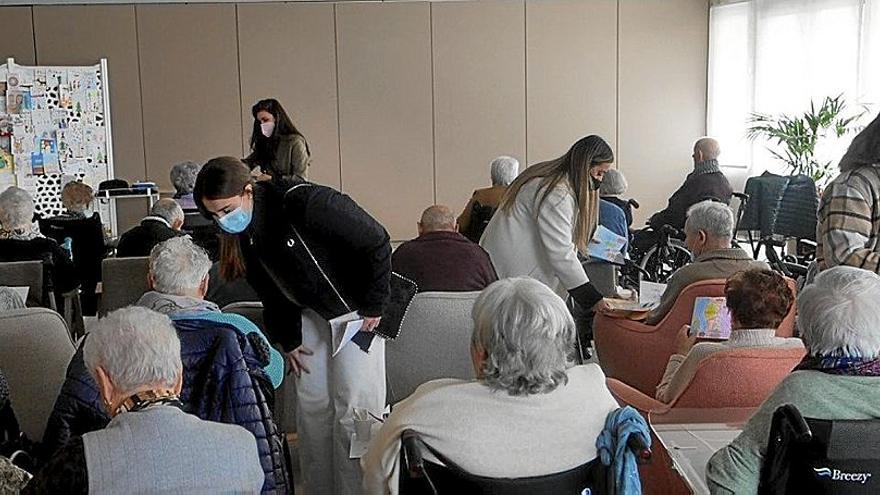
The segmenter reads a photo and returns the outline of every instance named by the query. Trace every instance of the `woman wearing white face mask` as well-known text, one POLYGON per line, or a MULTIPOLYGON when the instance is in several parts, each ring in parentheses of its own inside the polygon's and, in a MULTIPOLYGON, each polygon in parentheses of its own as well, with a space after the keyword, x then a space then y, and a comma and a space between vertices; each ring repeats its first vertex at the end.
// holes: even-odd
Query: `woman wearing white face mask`
POLYGON ((290 178, 296 176, 306 178, 310 161, 310 150, 305 138, 296 128, 279 102, 274 99, 265 99, 257 102, 252 108, 252 114, 254 118, 253 130, 250 142, 251 154, 243 160, 251 167, 253 175, 261 179, 273 179, 290 178))

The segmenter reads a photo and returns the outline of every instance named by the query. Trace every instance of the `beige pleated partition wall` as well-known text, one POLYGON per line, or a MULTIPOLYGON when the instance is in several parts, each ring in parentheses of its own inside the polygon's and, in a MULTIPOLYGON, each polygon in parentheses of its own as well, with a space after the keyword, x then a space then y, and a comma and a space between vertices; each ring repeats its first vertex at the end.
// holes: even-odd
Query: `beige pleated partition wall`
MULTIPOLYGON (((444 2, 432 4, 432 17, 434 80, 434 145, 436 198, 438 203, 447 205, 457 213, 463 208, 474 188, 489 186, 489 161, 499 155, 510 155, 525 162, 525 79, 524 32, 525 12, 521 2, 487 1, 483 2, 444 2)), ((411 222, 416 220, 419 212, 411 212, 411 222)), ((431 201, 422 200, 423 207, 429 205, 431 201)))
POLYGON ((430 5, 426 3, 340 3, 336 8, 339 67, 340 144, 342 168, 342 187, 372 213, 380 218, 395 240, 415 236, 417 218, 413 216, 433 200, 433 158, 430 5))
POLYGON ((147 175, 164 190, 170 190, 169 169, 175 163, 186 160, 204 161, 219 155, 241 156, 242 148, 241 110, 242 106, 239 83, 238 46, 236 23, 236 4, 176 4, 172 5, 137 5, 137 16, 140 68, 143 102, 144 136, 147 175))
MULTIPOLYGON (((37 57, 41 65, 91 65, 101 58, 108 58, 115 176, 131 181, 147 179, 144 155, 143 128, 143 118, 141 110, 141 89, 136 29, 135 8, 130 5, 78 6, 34 6, 34 23, 37 57)), ((147 212, 147 200, 123 200, 118 202, 118 225, 125 226, 137 223, 147 212)))
POLYGON ((708 3, 704 0, 666 0, 662 2, 647 2, 640 0, 620 0, 619 119, 619 138, 618 155, 622 170, 630 180, 629 196, 638 198, 642 206, 638 211, 637 222, 641 222, 654 211, 665 206, 668 197, 680 184, 692 168, 692 146, 695 140, 705 133, 708 42, 708 3))
POLYGON ((526 0, 526 35, 528 106, 528 157, 531 164, 560 156, 578 139, 589 134, 598 134, 616 149, 617 69, 617 0, 526 0))
POLYGON ((0 43, 0 65, 5 64, 8 57, 15 58, 17 63, 24 65, 35 64, 34 34, 32 27, 32 11, 30 7, 1 7, 0 12, 0 34, 2 34, 2 43, 0 43))
MULTIPOLYGON (((460 212, 473 189, 489 185, 488 161, 498 154, 512 154, 525 165, 562 155, 577 138, 593 133, 603 136, 615 149, 618 165, 629 178, 631 196, 641 200, 636 223, 661 207, 690 170, 690 145, 705 132, 708 8, 706 0, 483 0, 452 2, 296 2, 0 7, 0 57, 13 56, 22 64, 86 64, 103 56, 108 58, 117 175, 129 180, 152 179, 170 193, 169 169, 177 161, 245 154, 252 127, 250 107, 257 99, 272 96, 279 98, 308 139, 313 155, 312 180, 342 188, 378 218, 398 241, 414 236, 420 211, 436 201, 460 212)), ((139 219, 145 208, 121 208, 122 229, 139 219)))
POLYGON ((312 164, 308 179, 336 187, 340 186, 338 115, 336 91, 336 54, 334 8, 333 4, 315 3, 268 3, 264 4, 241 4, 238 8, 238 31, 241 69, 242 123, 246 155, 253 126, 251 107, 258 99, 273 97, 280 101, 297 127, 307 138, 312 156, 312 164))

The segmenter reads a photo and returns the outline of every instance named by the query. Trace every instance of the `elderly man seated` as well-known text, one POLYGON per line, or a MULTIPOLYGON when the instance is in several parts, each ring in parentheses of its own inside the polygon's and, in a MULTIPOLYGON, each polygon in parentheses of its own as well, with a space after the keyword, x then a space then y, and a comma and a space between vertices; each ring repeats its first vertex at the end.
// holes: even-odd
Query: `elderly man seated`
POLYGON ((684 228, 686 235, 685 243, 695 258, 694 262, 679 269, 670 278, 658 307, 650 312, 646 320, 647 325, 657 325, 672 308, 680 292, 689 285, 702 280, 719 279, 726 279, 736 272, 753 269, 769 270, 769 264, 755 260, 743 250, 731 246, 735 225, 734 215, 730 207, 722 203, 706 200, 691 207, 688 211, 684 228))
POLYGON ((97 323, 84 343, 85 368, 98 385, 103 406, 112 418, 106 428, 77 437, 56 453, 25 488, 24 493, 44 494, 57 493, 255 493, 259 491, 264 477, 257 454, 257 445, 254 436, 239 426, 205 421, 183 411, 180 397, 183 380, 180 342, 169 318, 144 308, 128 307, 111 313, 97 323))
POLYGON ((769 270, 749 270, 735 274, 729 278, 725 287, 726 303, 731 315, 732 331, 729 340, 722 342, 707 342, 695 343, 695 337, 687 335, 690 329, 687 325, 682 328, 677 340, 676 351, 670 358, 663 377, 656 390, 656 398, 663 402, 670 402, 685 389, 695 374, 700 362, 715 353, 735 348, 752 347, 804 347, 799 338, 776 338, 776 329, 788 313, 794 301, 793 293, 783 277, 777 273, 769 270))
POLYGON ((597 364, 573 366, 568 357, 574 344, 574 323, 562 299, 546 286, 531 278, 500 279, 482 292, 473 309, 474 329, 470 348, 477 380, 440 379, 423 384, 408 398, 398 404, 363 458, 364 488, 367 494, 397 494, 401 433, 407 429, 416 430, 435 451, 471 474, 494 478, 540 476, 565 471, 587 463, 596 457, 596 441, 605 424, 606 416, 618 406, 605 384, 605 377, 597 364))
MULTIPOLYGON (((273 348, 255 325, 240 315, 221 313, 216 305, 203 299, 208 283, 207 274, 211 264, 205 252, 186 237, 176 237, 159 244, 151 251, 149 278, 153 290, 144 294, 136 304, 170 316, 182 344, 184 373, 182 398, 187 410, 204 419, 238 424, 251 431, 257 439, 268 488, 282 487, 286 484, 280 439, 269 406, 283 377, 283 360, 279 352, 273 348)), ((65 444, 73 436, 104 427, 108 419, 100 407, 96 385, 85 371, 81 350, 75 354, 67 371, 67 376, 49 419, 44 439, 45 448, 50 453, 65 444)))
POLYGON ((434 205, 424 210, 418 225, 419 236, 415 239, 405 242, 396 249, 392 256, 392 267, 395 272, 414 281, 420 291, 445 291, 449 292, 480 291, 496 280, 497 276, 487 253, 478 245, 470 241, 457 231, 455 218, 447 206, 434 205))
POLYGON ((171 238, 184 235, 181 231, 184 221, 184 213, 180 206, 174 199, 164 198, 156 202, 151 209, 150 215, 142 219, 140 224, 122 234, 117 246, 117 257, 129 257, 148 256, 155 245, 171 238))
POLYGON ((170 178, 175 190, 174 198, 184 211, 197 211, 197 207, 193 198, 193 192, 197 175, 202 166, 192 161, 185 161, 174 165, 171 169, 170 174, 170 178))
POLYGON ((480 238, 494 212, 499 206, 508 187, 515 179, 519 172, 519 161, 515 158, 508 156, 498 156, 490 164, 491 187, 476 190, 457 219, 459 232, 475 243, 479 243, 480 238))
POLYGON ((780 405, 793 404, 804 417, 833 420, 851 420, 874 419, 880 417, 880 310, 876 307, 880 297, 880 276, 861 269, 842 266, 828 269, 817 276, 814 282, 803 290, 798 299, 798 326, 809 352, 804 360, 776 389, 746 424, 742 432, 731 444, 715 453, 707 464, 706 477, 711 493, 724 494, 757 493, 761 469, 768 443, 772 415, 780 405))

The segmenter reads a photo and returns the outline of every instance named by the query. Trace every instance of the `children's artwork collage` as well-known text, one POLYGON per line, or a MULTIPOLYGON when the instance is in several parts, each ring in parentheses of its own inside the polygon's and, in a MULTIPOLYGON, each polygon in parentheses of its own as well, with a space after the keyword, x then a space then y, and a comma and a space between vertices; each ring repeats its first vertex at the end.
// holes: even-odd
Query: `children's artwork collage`
POLYGON ((62 183, 71 180, 82 180, 97 190, 98 183, 112 176, 112 165, 108 166, 108 150, 109 130, 105 123, 105 99, 101 65, 85 67, 30 67, 10 63, 0 66, 0 191, 13 184, 35 194, 43 182, 62 183))

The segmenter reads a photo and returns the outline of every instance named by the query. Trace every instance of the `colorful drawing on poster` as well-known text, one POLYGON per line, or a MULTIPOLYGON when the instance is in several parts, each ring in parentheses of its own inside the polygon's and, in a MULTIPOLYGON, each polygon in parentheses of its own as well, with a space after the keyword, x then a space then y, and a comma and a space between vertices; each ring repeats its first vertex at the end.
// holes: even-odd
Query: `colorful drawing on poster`
POLYGON ((6 150, 0 148, 0 174, 14 174, 14 160, 13 155, 6 150))
POLYGON ((12 114, 19 114, 27 108, 25 102, 25 92, 23 91, 10 89, 6 93, 6 103, 7 113, 12 114))
POLYGON ((45 175, 45 169, 43 165, 43 155, 38 152, 32 152, 30 156, 31 156, 31 169, 32 175, 45 175))

